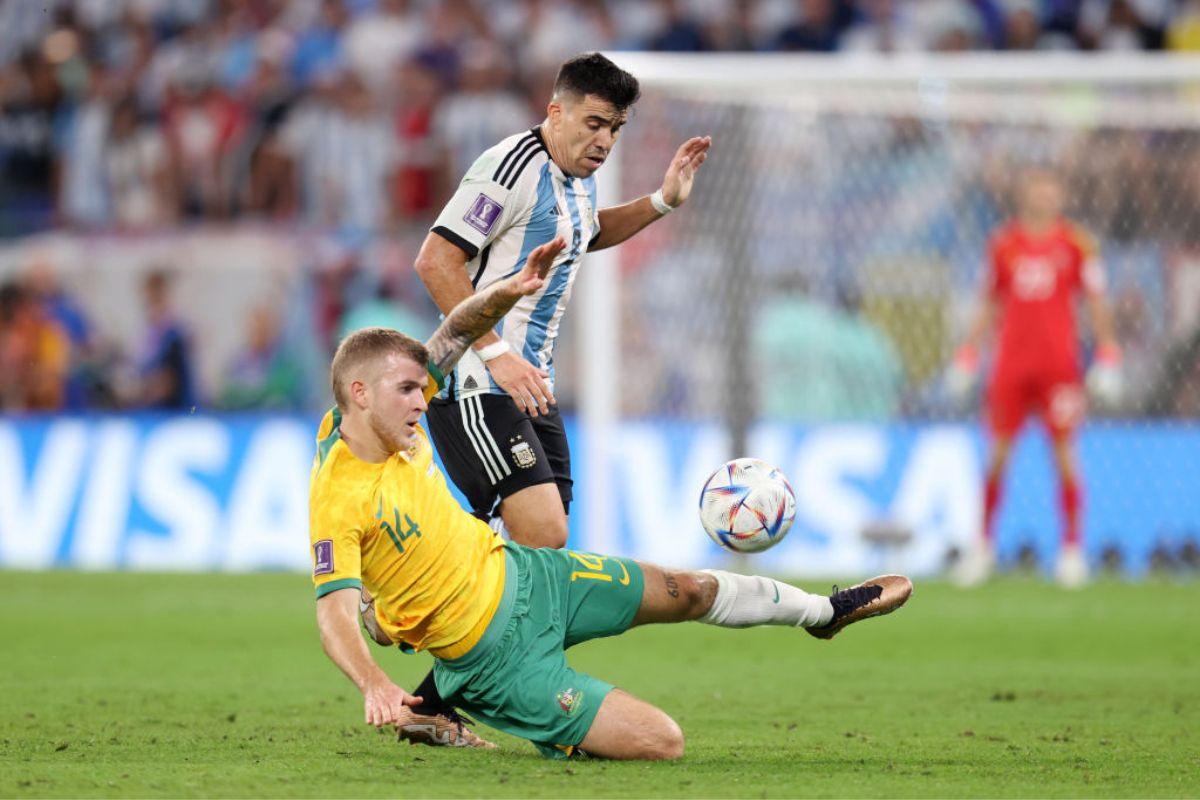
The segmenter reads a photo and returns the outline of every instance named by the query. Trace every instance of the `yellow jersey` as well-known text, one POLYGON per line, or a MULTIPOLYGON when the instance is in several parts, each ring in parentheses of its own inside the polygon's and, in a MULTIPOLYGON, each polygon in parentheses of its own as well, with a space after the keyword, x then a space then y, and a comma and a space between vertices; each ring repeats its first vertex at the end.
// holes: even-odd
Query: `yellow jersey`
MULTIPOLYGON (((318 598, 338 589, 366 586, 374 597, 379 625, 392 639, 444 659, 458 658, 478 642, 496 611, 503 593, 505 564, 502 539, 458 504, 433 460, 433 450, 425 431, 418 425, 416 444, 406 452, 396 453, 380 464, 359 460, 340 437, 341 413, 335 406, 322 418, 317 437, 318 445, 310 480, 310 541, 313 559, 313 578, 318 598)), ((432 367, 427 399, 441 388, 440 374, 432 367)))

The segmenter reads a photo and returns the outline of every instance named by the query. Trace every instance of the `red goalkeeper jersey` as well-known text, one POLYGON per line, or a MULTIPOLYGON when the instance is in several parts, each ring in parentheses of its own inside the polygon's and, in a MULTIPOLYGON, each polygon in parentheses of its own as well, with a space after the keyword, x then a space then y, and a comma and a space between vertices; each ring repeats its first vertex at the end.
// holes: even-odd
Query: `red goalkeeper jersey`
POLYGON ((1078 344, 1074 310, 1075 296, 1082 290, 1097 291, 1103 288, 1104 277, 1090 238, 1078 228, 1063 220, 1044 233, 1035 235, 1014 221, 996 231, 990 244, 988 290, 999 312, 999 344, 995 368, 997 377, 1047 372, 1079 374, 1078 344))

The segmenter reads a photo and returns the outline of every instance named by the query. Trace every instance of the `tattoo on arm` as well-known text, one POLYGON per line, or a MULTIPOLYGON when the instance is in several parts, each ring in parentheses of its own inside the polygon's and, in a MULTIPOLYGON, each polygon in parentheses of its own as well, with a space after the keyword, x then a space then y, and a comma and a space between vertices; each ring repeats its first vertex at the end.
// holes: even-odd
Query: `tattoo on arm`
POLYGON ((666 573, 664 578, 667 591, 672 598, 679 598, 679 590, 677 581, 674 575, 670 573, 666 573))
POLYGON ((470 346, 480 337, 493 328, 515 304, 519 296, 507 289, 509 281, 501 281, 484 291, 466 298, 450 312, 426 344, 431 360, 444 374, 449 372, 470 346))

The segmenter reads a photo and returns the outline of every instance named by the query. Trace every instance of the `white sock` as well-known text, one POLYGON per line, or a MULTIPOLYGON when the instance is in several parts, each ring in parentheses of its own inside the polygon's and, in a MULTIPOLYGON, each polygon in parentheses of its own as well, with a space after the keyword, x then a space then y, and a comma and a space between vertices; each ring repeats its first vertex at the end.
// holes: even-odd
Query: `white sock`
POLYGON ((803 627, 822 626, 833 618, 833 609, 828 597, 810 594, 796 587, 763 576, 746 576, 719 570, 702 570, 717 579, 718 589, 712 607, 699 621, 718 626, 740 628, 761 625, 787 625, 803 627))

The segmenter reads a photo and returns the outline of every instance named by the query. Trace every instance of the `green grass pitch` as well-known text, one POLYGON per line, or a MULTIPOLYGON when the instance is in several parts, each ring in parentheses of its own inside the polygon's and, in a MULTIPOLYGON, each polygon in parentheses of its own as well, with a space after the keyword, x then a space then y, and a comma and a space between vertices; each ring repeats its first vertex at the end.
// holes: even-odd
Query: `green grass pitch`
MULTIPOLYGON (((689 740, 684 760, 668 764, 544 761, 524 742, 489 731, 503 748, 497 752, 444 751, 402 745, 362 724, 362 700, 322 653, 317 639, 310 583, 303 575, 5 574, 0 626, 3 637, 3 690, 0 694, 0 796, 642 797, 931 796, 1047 797, 1200 796, 1200 584, 1102 582, 1073 594, 1033 580, 1007 579, 972 593, 919 581, 913 599, 899 614, 854 626, 829 643, 786 629, 723 630, 697 624, 647 628, 575 649, 572 662, 662 706, 679 721, 689 740)), ((429 658, 376 649, 376 655, 397 680, 412 687, 429 666, 429 658)))

